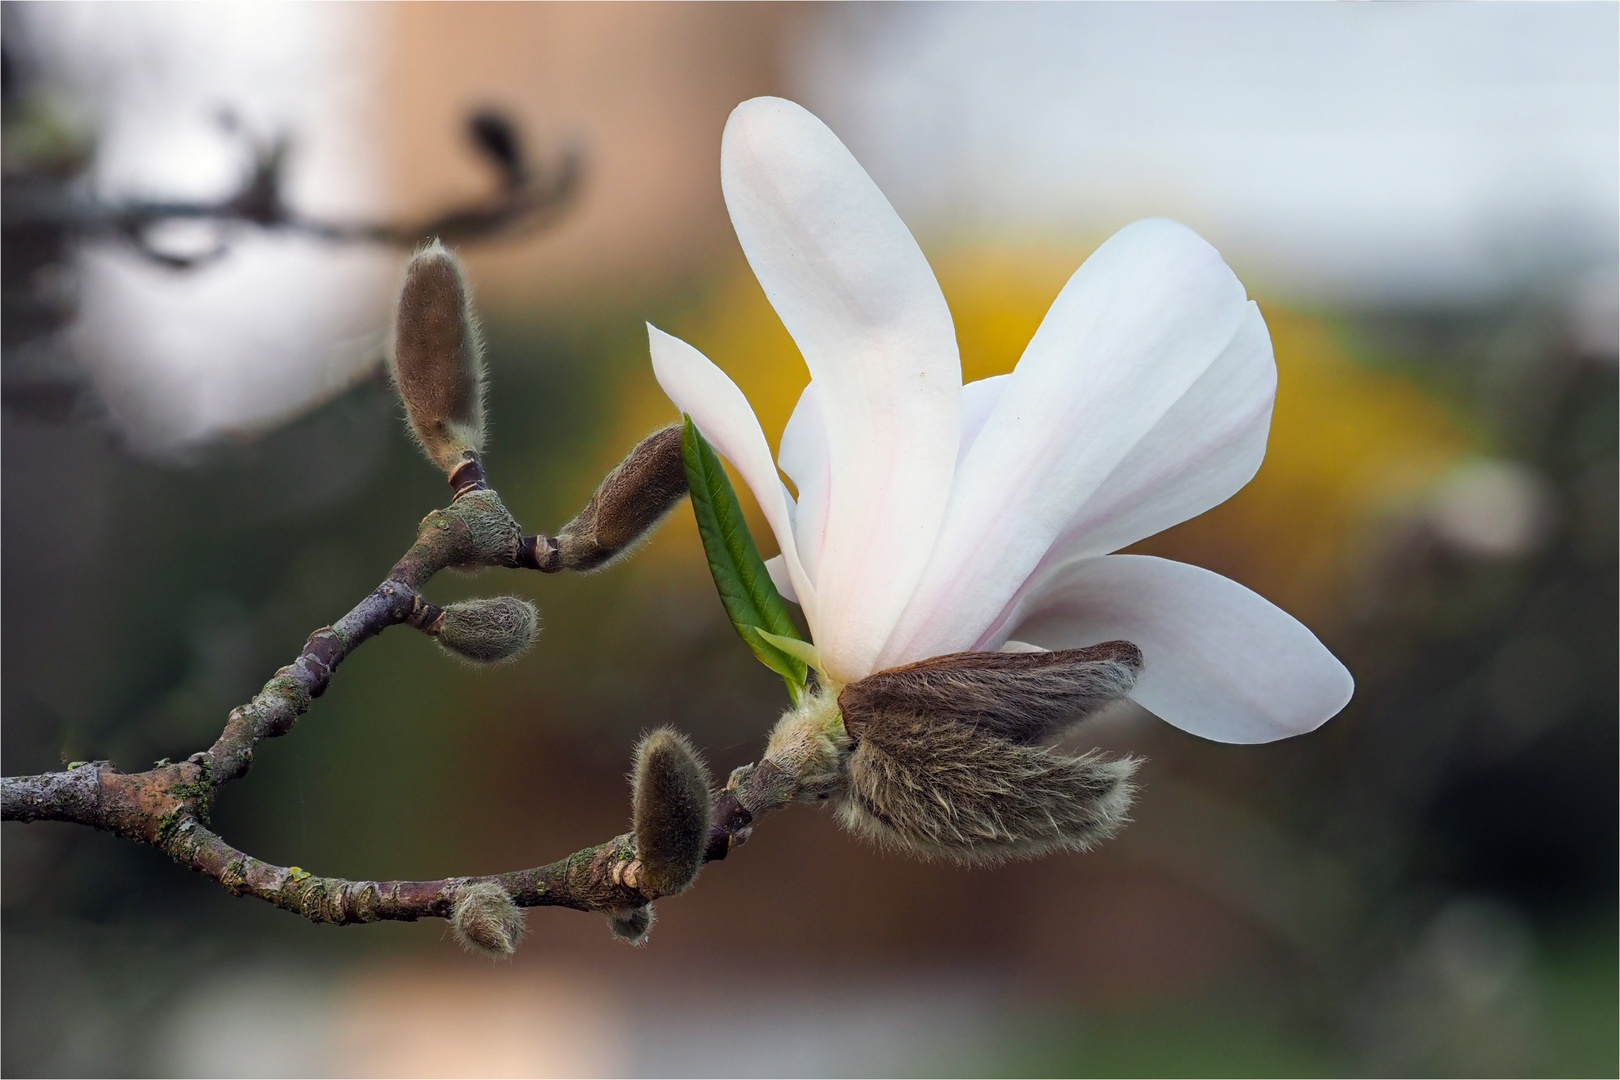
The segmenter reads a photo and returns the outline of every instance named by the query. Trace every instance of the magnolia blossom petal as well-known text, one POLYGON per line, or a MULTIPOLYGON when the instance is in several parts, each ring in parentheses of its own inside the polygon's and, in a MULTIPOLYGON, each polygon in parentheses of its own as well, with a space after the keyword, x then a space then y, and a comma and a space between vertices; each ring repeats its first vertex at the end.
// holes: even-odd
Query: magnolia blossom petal
POLYGON ((728 121, 722 141, 722 188, 739 241, 764 291, 802 352, 818 390, 829 452, 828 506, 815 579, 818 612, 817 639, 831 675, 845 681, 867 675, 921 575, 945 512, 960 438, 961 375, 953 324, 938 283, 912 236, 870 178, 829 129, 801 106, 777 98, 758 98, 739 105, 728 121))
POLYGON ((977 439, 1006 386, 1010 376, 1004 374, 968 383, 963 386, 961 433, 958 454, 958 468, 977 439))
POLYGON ((815 382, 811 382, 804 391, 783 432, 778 459, 780 469, 793 480, 798 490, 798 498, 794 518, 794 532, 800 558, 808 578, 815 583, 824 541, 831 484, 831 460, 819 390, 815 382))
POLYGON ((959 469, 944 523, 920 584, 879 658, 881 668, 971 647, 1025 582, 1076 513, 1220 356, 1238 331, 1248 309, 1243 287, 1214 249, 1189 228, 1167 220, 1147 220, 1126 227, 1101 246, 1069 280, 1022 357, 959 469))
POLYGON ((765 561, 765 567, 773 583, 784 599, 794 603, 800 603, 783 555, 779 554, 765 561))
POLYGON ((1355 689, 1350 673, 1304 625, 1254 592, 1222 576, 1191 565, 1151 557, 1114 555, 1071 563, 1029 604, 1012 630, 1018 640, 1053 649, 1079 647, 1117 638, 1132 641, 1144 652, 1144 666, 1130 697, 1163 719, 1188 732, 1223 743, 1264 743, 1314 730, 1344 707, 1355 689))
POLYGON ((1257 305, 1250 301, 1241 327, 1222 353, 1128 454, 1069 523, 1059 544, 1072 544, 1062 561, 1086 555, 1108 554, 1200 514, 1229 499, 1252 479, 1264 459, 1277 378, 1270 336, 1257 305))
POLYGON ((1257 306, 1251 300, 1239 331, 1217 359, 1128 454, 1093 495, 1080 508, 1033 573, 973 647, 982 648, 1016 614, 1025 597, 1043 591, 1048 576, 1070 562, 1113 552, 1204 512, 1230 498, 1253 478, 1264 458, 1276 385, 1276 370, 1269 334, 1257 306))
POLYGON ((792 511, 760 425, 742 392, 728 376, 691 345, 648 324, 649 344, 654 373, 664 391, 722 456, 729 460, 753 493, 777 539, 797 596, 814 629, 814 593, 797 555, 792 526, 792 511))

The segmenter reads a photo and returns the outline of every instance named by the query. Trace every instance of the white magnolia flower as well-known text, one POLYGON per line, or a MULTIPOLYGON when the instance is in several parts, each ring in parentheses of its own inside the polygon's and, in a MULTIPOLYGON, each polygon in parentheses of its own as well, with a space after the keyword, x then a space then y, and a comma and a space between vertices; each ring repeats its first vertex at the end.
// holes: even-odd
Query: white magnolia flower
POLYGON ((733 381, 690 345, 650 327, 652 364, 663 388, 750 486, 782 550, 770 569, 784 595, 802 605, 827 679, 836 686, 918 659, 967 650, 1077 647, 1120 638, 1136 643, 1145 659, 1132 699, 1183 730, 1228 743, 1264 742, 1312 730, 1343 708, 1354 689, 1350 674, 1305 626, 1252 591, 1211 571, 1159 558, 1108 554, 1221 504, 1250 480, 1264 456, 1277 377, 1268 333, 1258 308, 1215 250, 1190 229, 1168 220, 1138 221, 1104 243, 1069 280, 1012 373, 963 385, 953 322, 939 286, 915 240, 874 183, 830 130, 801 106, 777 98, 757 98, 732 112, 722 142, 722 189, 742 247, 767 296, 804 355, 812 378, 783 434, 778 462, 799 493, 788 494, 751 407, 733 381))

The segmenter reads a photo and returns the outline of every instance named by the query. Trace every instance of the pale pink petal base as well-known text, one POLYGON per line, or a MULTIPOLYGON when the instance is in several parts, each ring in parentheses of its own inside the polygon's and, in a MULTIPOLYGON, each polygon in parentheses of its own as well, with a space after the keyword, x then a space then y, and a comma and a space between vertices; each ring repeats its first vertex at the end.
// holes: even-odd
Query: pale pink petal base
POLYGON ((867 675, 921 575, 946 508, 960 439, 961 374, 953 323, 938 282, 912 235, 859 163, 821 121, 797 104, 777 98, 755 98, 734 109, 721 140, 722 190, 743 252, 810 369, 827 449, 827 485, 824 505, 814 483, 801 485, 806 539, 820 540, 806 557, 819 605, 817 639, 830 675, 845 682, 867 675))

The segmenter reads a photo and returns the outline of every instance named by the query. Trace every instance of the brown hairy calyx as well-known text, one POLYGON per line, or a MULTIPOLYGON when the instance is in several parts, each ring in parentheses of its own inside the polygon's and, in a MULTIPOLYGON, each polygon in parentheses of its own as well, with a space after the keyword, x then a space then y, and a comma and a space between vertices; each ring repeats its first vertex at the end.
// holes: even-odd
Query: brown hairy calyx
POLYGON ((1096 753, 1069 755, 1048 747, 1070 726, 1128 694, 1143 663, 1138 647, 1117 640, 1082 649, 1032 653, 957 653, 879 672, 844 688, 837 700, 847 732, 856 741, 848 757, 847 780, 838 803, 840 820, 858 834, 927 858, 942 856, 970 862, 1032 856, 1061 849, 1083 850, 1115 834, 1125 824, 1133 793, 1134 758, 1108 759, 1096 753))

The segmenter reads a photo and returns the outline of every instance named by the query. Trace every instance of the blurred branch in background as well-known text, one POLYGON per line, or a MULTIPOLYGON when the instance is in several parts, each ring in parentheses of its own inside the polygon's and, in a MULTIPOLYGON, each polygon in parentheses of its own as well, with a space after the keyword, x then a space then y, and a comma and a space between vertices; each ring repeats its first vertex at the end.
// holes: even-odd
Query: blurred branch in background
POLYGON ((120 33, 35 5, 7 5, 3 57, 3 328, 6 362, 0 389, 7 410, 57 422, 75 418, 100 425, 126 450, 172 461, 227 438, 254 437, 291 420, 376 371, 383 354, 384 298, 403 250, 432 238, 472 245, 519 239, 557 223, 578 201, 584 157, 576 145, 536 154, 509 107, 471 106, 502 98, 499 93, 479 94, 461 113, 469 150, 488 175, 467 174, 460 187, 388 213, 390 188, 374 166, 385 139, 361 64, 336 70, 319 59, 387 24, 383 11, 231 8, 198 13, 154 6, 94 10, 120 33), (87 64, 77 49, 99 50, 99 64, 87 64), (290 318, 268 314, 278 303, 290 318))
MULTIPOLYGON (((468 142, 496 172, 496 188, 488 196, 409 221, 345 221, 302 212, 287 197, 286 165, 295 139, 287 133, 257 138, 228 107, 216 115, 221 134, 237 139, 245 154, 243 177, 237 189, 214 199, 102 199, 84 181, 96 154, 96 134, 70 121, 46 91, 30 84, 12 45, 3 50, 4 166, 0 195, 6 208, 0 226, 4 257, 3 320, 6 350, 15 350, 63 330, 78 314, 71 262, 79 244, 115 239, 152 263, 176 271, 197 271, 229 255, 242 227, 308 237, 333 244, 379 244, 408 249, 436 237, 451 243, 475 243, 512 238, 546 226, 564 213, 579 189, 584 161, 578 148, 565 149, 552 160, 534 160, 509 116, 493 108, 474 112, 467 121, 468 142)), ((48 417, 70 416, 86 386, 70 376, 52 379, 9 363, 2 396, 6 407, 48 417)))
MULTIPOLYGON (((151 261, 176 269, 195 269, 229 253, 229 231, 222 232, 211 247, 197 252, 165 248, 164 228, 185 221, 227 227, 238 224, 302 234, 336 243, 378 243, 411 248, 433 237, 458 244, 515 236, 542 226, 565 209, 578 188, 583 160, 578 150, 565 150, 554 164, 527 161, 518 133, 508 117, 497 110, 476 112, 468 121, 469 142, 496 168, 500 186, 490 197, 410 222, 347 222, 327 220, 298 212, 284 197, 284 167, 292 140, 284 134, 262 142, 243 130, 241 121, 229 111, 219 114, 221 130, 241 137, 250 162, 239 190, 213 201, 157 200, 102 201, 76 188, 77 171, 62 171, 83 160, 78 156, 31 157, 25 152, 8 157, 4 178, 6 243, 15 243, 28 234, 59 232, 66 241, 116 236, 151 261)), ((46 136, 26 129, 29 123, 45 123, 36 104, 31 113, 24 104, 15 117, 8 113, 7 128, 25 127, 16 137, 42 147, 46 136)))

